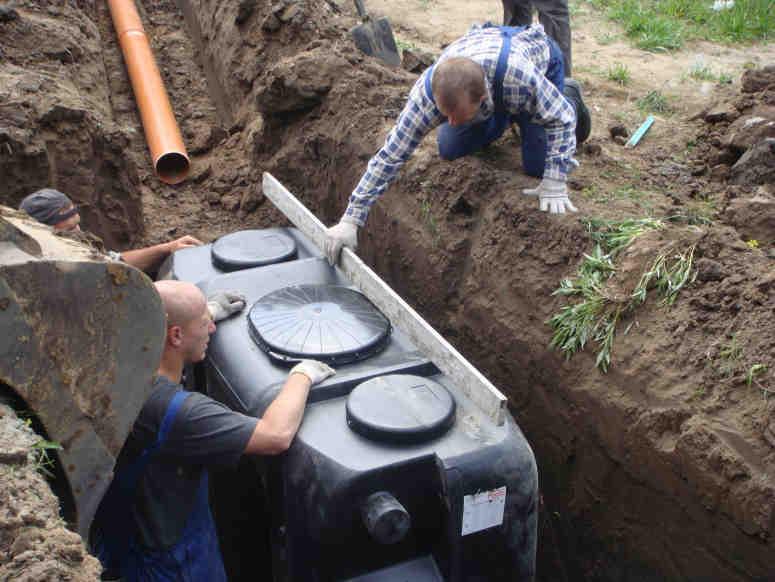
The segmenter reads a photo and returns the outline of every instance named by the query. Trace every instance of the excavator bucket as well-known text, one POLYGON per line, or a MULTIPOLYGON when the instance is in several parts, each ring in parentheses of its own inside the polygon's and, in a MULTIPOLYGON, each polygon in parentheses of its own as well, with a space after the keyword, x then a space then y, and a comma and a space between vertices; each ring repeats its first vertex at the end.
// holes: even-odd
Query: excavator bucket
POLYGON ((0 205, 0 387, 0 391, 12 391, 40 421, 49 439, 62 446, 58 453, 74 507, 77 530, 85 539, 95 512, 111 478, 115 460, 151 388, 151 380, 160 360, 165 330, 164 309, 151 281, 141 272, 121 262, 110 261, 85 244, 62 237, 18 212, 0 205))

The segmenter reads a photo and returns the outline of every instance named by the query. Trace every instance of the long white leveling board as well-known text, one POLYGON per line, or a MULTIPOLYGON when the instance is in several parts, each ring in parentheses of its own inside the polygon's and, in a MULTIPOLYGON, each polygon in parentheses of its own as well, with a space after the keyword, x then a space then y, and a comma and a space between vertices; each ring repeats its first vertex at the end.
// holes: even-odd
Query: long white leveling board
MULTIPOLYGON (((429 354, 434 364, 444 373, 489 417, 498 425, 503 425, 507 398, 474 367, 468 361, 350 249, 345 247, 340 256, 339 267, 354 286, 368 298, 390 321, 393 326, 407 334, 416 346, 429 354)), ((263 175, 263 192, 284 215, 322 250, 326 239, 325 225, 277 180, 266 171, 263 175)))

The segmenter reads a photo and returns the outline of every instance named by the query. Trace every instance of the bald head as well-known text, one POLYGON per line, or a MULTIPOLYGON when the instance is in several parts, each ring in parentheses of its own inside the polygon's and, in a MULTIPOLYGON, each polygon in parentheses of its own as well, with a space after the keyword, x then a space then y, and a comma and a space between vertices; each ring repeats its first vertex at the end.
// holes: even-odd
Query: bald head
POLYGON ((206 307, 206 300, 200 289, 191 283, 179 281, 164 280, 155 282, 156 288, 162 300, 167 317, 167 326, 184 326, 193 320, 201 317, 203 311, 206 307))
POLYGON ((453 57, 444 60, 437 64, 433 72, 431 87, 435 100, 440 109, 448 111, 457 109, 462 105, 474 104, 478 105, 485 96, 485 80, 483 68, 473 60, 463 57, 453 57))

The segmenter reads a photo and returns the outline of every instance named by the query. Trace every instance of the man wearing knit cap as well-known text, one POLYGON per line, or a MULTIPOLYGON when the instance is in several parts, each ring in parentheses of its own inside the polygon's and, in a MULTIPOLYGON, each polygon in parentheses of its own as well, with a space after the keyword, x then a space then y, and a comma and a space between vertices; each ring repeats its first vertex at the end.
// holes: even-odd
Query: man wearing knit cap
MULTIPOLYGON (((51 227, 57 232, 80 231, 80 212, 66 194, 54 189, 46 188, 33 193, 24 198, 19 208, 38 221, 51 227)), ((186 235, 178 239, 157 245, 127 251, 117 252, 111 251, 107 254, 113 259, 122 260, 134 267, 149 273, 156 271, 166 257, 178 250, 200 245, 201 241, 191 236, 186 235)))

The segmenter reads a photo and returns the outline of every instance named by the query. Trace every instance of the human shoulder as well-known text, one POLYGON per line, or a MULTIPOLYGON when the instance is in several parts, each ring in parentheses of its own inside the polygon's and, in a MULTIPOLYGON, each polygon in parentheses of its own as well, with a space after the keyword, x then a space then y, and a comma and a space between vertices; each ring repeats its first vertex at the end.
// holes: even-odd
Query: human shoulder
POLYGON ((158 375, 152 379, 152 384, 153 388, 140 413, 139 419, 154 422, 160 423, 168 405, 176 392, 183 391, 183 386, 175 382, 164 376, 158 375))

